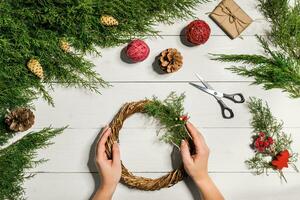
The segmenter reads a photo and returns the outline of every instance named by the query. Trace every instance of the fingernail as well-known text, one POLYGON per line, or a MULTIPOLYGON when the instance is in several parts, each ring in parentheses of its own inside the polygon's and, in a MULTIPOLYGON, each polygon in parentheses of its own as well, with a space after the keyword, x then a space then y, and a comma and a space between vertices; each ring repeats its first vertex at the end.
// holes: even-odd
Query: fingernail
POLYGON ((184 140, 181 140, 181 145, 182 145, 186 142, 184 140))

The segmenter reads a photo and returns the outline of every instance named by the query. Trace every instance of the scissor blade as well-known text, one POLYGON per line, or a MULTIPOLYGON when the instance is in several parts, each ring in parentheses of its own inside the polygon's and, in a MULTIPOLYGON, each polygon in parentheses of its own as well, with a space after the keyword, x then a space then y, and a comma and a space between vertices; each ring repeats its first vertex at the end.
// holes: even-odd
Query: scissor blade
POLYGON ((209 89, 205 87, 200 86, 191 82, 189 82, 189 84, 197 88, 198 89, 199 89, 211 95, 217 97, 215 98, 220 98, 224 95, 222 94, 221 94, 213 90, 209 89))
POLYGON ((202 90, 202 91, 206 92, 207 88, 196 84, 191 82, 189 82, 189 84, 197 88, 198 89, 202 90))
POLYGON ((210 84, 207 83, 199 74, 195 73, 196 77, 201 81, 206 88, 214 90, 213 89, 212 85, 211 87, 210 84))
POLYGON ((191 82, 189 82, 189 84, 197 88, 198 89, 199 89, 217 98, 217 99, 221 99, 223 97, 223 93, 218 92, 214 90, 204 87, 198 85, 191 82))

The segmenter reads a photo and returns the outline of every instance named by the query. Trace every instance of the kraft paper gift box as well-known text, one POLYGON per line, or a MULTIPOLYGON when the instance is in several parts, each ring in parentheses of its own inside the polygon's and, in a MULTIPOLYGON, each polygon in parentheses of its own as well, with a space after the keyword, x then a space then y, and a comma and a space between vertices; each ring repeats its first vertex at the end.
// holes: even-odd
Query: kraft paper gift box
POLYGON ((251 24, 253 20, 232 0, 223 0, 210 14, 210 16, 231 39, 233 39, 237 37, 251 24))

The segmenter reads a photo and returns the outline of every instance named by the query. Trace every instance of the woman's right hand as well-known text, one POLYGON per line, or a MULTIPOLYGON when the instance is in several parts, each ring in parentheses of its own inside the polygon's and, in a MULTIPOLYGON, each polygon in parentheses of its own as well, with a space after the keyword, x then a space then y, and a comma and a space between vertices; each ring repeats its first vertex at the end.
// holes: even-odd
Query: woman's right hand
POLYGON ((191 155, 188 142, 184 140, 181 143, 181 152, 182 158, 184 165, 184 167, 188 175, 196 182, 197 182, 208 177, 208 167, 209 149, 202 134, 196 129, 192 123, 188 122, 187 121, 186 126, 191 136, 195 146, 195 154, 191 155))
POLYGON ((195 146, 195 154, 191 155, 189 148, 188 141, 182 141, 181 146, 181 153, 184 166, 186 172, 193 180, 201 192, 202 200, 224 200, 224 198, 208 174, 208 167, 209 149, 202 134, 189 122, 187 122, 186 126, 192 138, 193 142, 195 146))

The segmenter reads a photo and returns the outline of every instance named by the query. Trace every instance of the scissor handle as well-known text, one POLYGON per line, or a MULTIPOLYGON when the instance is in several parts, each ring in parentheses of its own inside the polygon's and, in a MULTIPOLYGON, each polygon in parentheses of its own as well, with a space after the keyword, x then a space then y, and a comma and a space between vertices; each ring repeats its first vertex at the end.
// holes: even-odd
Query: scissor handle
POLYGON ((225 94, 224 92, 223 97, 228 99, 234 102, 235 103, 243 103, 245 102, 245 98, 244 98, 243 94, 239 93, 229 94, 225 94))
POLYGON ((228 119, 230 119, 234 117, 234 113, 233 113, 232 109, 231 109, 225 105, 225 104, 222 100, 218 100, 218 102, 220 105, 222 113, 223 118, 228 119))

